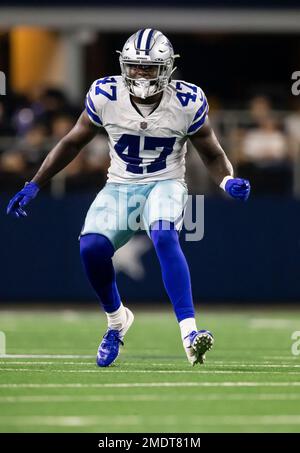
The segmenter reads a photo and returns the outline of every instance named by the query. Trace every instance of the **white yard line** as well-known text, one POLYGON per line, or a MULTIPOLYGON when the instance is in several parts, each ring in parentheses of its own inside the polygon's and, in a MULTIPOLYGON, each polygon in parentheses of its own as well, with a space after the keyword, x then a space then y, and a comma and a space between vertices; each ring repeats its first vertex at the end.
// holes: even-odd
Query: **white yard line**
MULTIPOLYGON (((115 426, 122 426, 146 424, 155 426, 161 423, 170 426, 182 422, 181 416, 172 415, 156 414, 158 415, 144 416, 127 415, 126 417, 120 416, 46 416, 42 415, 36 416, 0 416, 0 421, 1 425, 20 425, 24 426, 28 425, 49 426, 67 426, 71 427, 88 426, 92 425, 100 427, 104 425, 115 426)), ((189 424, 195 426, 209 426, 230 425, 234 426, 265 425, 282 425, 295 426, 300 424, 300 415, 279 415, 271 416, 267 415, 253 416, 249 415, 245 416, 241 415, 234 416, 226 415, 222 416, 206 415, 200 416, 185 416, 184 421, 189 424)))
POLYGON ((126 417, 120 416, 109 417, 103 416, 45 416, 40 416, 5 416, 7 417, 0 416, 0 425, 23 425, 21 426, 30 425, 57 426, 63 426, 76 427, 83 426, 98 425, 100 430, 101 425, 108 422, 110 426, 135 425, 139 425, 142 419, 138 416, 132 416, 126 415, 126 417))
MULTIPOLYGON (((220 362, 216 363, 212 361, 211 360, 208 364, 211 366, 221 367, 225 366, 240 367, 257 367, 276 368, 274 367, 283 368, 300 368, 300 361, 299 359, 299 364, 278 364, 267 362, 258 362, 254 363, 240 362, 237 361, 233 362, 229 361, 227 362, 225 361, 221 363, 220 362)), ((12 362, 7 362, 10 363, 12 362)), ((16 364, 18 363, 17 361, 16 364)))
POLYGON ((89 359, 95 357, 95 355, 81 355, 61 354, 8 354, 4 355, 0 355, 0 359, 7 359, 11 358, 15 359, 19 358, 23 359, 29 358, 29 359, 33 358, 40 359, 48 359, 46 358, 55 359, 74 359, 78 358, 81 359, 85 358, 89 359))
POLYGON ((3 360, 2 361, 0 357, 0 365, 30 365, 28 366, 35 365, 86 365, 84 366, 90 365, 94 365, 96 364, 96 360, 92 361, 80 362, 52 361, 42 361, 38 360, 32 361, 13 361, 9 360, 7 361, 3 360))
MULTIPOLYGON (((209 362, 207 366, 214 367, 223 368, 224 366, 229 367, 237 368, 241 367, 258 368, 300 368, 300 364, 279 364, 261 363, 251 364, 235 362, 229 362, 223 362, 223 364, 213 362, 209 362)), ((78 362, 69 362, 61 361, 63 362, 53 361, 31 361, 33 362, 25 361, 10 361, 12 360, 5 361, 0 359, 0 365, 30 365, 28 366, 37 365, 85 365, 83 366, 91 365, 95 365, 96 361, 78 362)), ((151 366, 177 366, 177 363, 151 363, 151 366)), ((137 362, 128 363, 126 362, 119 362, 120 366, 122 363, 126 366, 131 365, 129 366, 145 365, 145 363, 137 362)))
MULTIPOLYGON (((58 369, 54 369, 22 368, 8 368, 0 367, 0 372, 27 372, 34 373, 32 372, 57 373, 82 373, 86 374, 95 373, 111 373, 115 374, 118 373, 137 374, 135 373, 144 374, 259 374, 257 375, 265 374, 269 375, 271 371, 252 371, 230 370, 206 370, 202 369, 178 370, 146 370, 142 369, 138 370, 126 370, 122 369, 110 368, 106 367, 101 370, 99 368, 91 370, 90 369, 84 370, 71 369, 66 370, 58 369)), ((299 377, 299 371, 272 371, 272 375, 273 374, 298 375, 299 377)))
POLYGON ((61 383, 41 384, 20 383, 16 384, 0 384, 0 388, 73 388, 140 388, 163 387, 300 387, 300 382, 260 382, 248 381, 246 382, 160 382, 138 383, 88 383, 90 384, 75 383, 59 384, 61 383))
POLYGON ((299 356, 293 356, 291 353, 288 357, 288 355, 284 356, 265 356, 261 357, 262 359, 267 360, 280 360, 295 361, 295 360, 299 361, 299 356))
MULTIPOLYGON (((278 364, 271 363, 275 360, 285 361, 290 362, 299 361, 299 365, 295 365, 300 367, 300 356, 296 357, 291 355, 289 356, 265 356, 254 360, 252 359, 240 361, 236 360, 210 360, 210 365, 222 366, 222 364, 227 365, 235 364, 243 366, 258 366, 261 364, 269 364, 269 366, 280 366, 284 367, 289 365, 287 364, 278 364)), ((96 355, 83 355, 61 354, 9 354, 1 355, 0 353, 0 361, 9 360, 10 364, 12 359, 95 359, 96 355)), ((123 357, 125 365, 131 365, 144 364, 148 361, 151 361, 151 357, 149 358, 145 357, 144 361, 125 361, 127 358, 123 357)), ((174 365, 174 362, 151 362, 151 365, 161 366, 170 365, 174 365)), ((63 362, 55 361, 54 363, 63 363, 86 364, 92 362, 63 362)), ((179 359, 179 357, 174 357, 174 361, 179 359)), ((27 363, 36 363, 34 362, 26 362, 27 363)), ((157 351, 162 354, 162 351, 157 351)), ((47 361, 45 363, 52 363, 47 361)), ((15 363, 21 363, 20 361, 15 363)))
POLYGON ((249 322, 249 326, 250 328, 259 329, 281 329, 297 327, 300 323, 296 320, 285 319, 263 318, 252 318, 249 322))
MULTIPOLYGON (((137 395, 84 395, 80 396, 52 395, 26 396, 6 396, 0 397, 0 403, 12 404, 29 403, 63 403, 116 402, 149 402, 174 401, 174 396, 141 394, 137 395)), ((300 393, 278 393, 250 394, 242 395, 238 393, 217 393, 219 394, 196 395, 192 397, 193 401, 247 401, 270 401, 300 400, 300 393)), ((187 395, 176 395, 176 401, 187 401, 187 395)))

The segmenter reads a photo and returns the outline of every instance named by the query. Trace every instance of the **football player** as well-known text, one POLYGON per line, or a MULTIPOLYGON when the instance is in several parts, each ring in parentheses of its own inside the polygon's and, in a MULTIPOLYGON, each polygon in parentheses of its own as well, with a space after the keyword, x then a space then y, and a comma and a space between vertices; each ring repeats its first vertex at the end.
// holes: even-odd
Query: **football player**
POLYGON ((177 318, 186 355, 191 364, 204 363, 205 353, 212 347, 214 340, 210 331, 197 329, 193 303, 189 268, 180 246, 178 238, 187 197, 187 188, 184 180, 186 143, 189 138, 200 155, 216 184, 234 198, 247 201, 250 191, 250 183, 246 180, 234 177, 232 166, 213 132, 208 116, 209 107, 204 92, 196 85, 179 80, 172 80, 176 55, 168 38, 156 29, 141 29, 127 40, 120 55, 121 76, 105 77, 95 81, 87 94, 85 108, 73 129, 50 152, 34 177, 9 203, 7 212, 19 217, 27 216, 24 208, 35 198, 42 186, 74 159, 81 149, 95 137, 99 127, 104 127, 108 133, 111 162, 107 182, 89 208, 80 237, 80 253, 87 276, 99 299, 107 316, 108 327, 98 349, 97 364, 101 367, 110 366, 117 357, 125 335, 134 320, 133 312, 123 305, 118 291, 112 259, 114 253, 130 239, 136 230, 127 223, 134 209, 152 241, 160 263, 163 281, 177 318), (131 202, 132 198, 138 201, 139 209, 131 202))

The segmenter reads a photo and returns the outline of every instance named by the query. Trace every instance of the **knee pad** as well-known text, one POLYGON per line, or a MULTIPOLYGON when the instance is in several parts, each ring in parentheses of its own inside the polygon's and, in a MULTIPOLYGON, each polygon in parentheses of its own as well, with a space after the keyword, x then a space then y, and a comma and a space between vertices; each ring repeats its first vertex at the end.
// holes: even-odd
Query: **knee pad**
POLYGON ((111 259, 114 253, 114 249, 110 241, 106 236, 99 234, 92 233, 81 236, 80 241, 80 252, 82 259, 91 259, 96 258, 104 260, 111 259))

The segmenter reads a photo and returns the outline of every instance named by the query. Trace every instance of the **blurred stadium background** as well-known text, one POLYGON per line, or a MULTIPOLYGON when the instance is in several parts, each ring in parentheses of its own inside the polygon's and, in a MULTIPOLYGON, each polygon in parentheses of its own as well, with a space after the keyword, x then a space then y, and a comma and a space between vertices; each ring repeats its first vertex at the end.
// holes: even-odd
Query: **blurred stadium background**
MULTIPOLYGON (((198 2, 187 1, 187 8, 176 8, 177 2, 154 2, 152 6, 137 7, 134 2, 125 8, 115 0, 110 7, 96 7, 100 2, 87 2, 92 6, 68 8, 66 0, 61 7, 35 7, 1 6, 0 25, 0 68, 7 76, 7 95, 0 97, 0 184, 3 211, 8 198, 33 175, 49 150, 71 128, 84 105, 85 94, 94 79, 107 75, 119 74, 118 57, 114 50, 121 48, 128 35, 134 30, 150 24, 166 32, 179 54, 177 77, 200 85, 207 94, 210 105, 210 115, 217 134, 236 169, 236 174, 250 179, 253 193, 247 207, 225 200, 220 190, 212 183, 195 151, 190 147, 187 162, 187 179, 190 192, 205 194, 205 239, 197 243, 183 244, 192 268, 195 301, 283 302, 300 300, 299 257, 300 136, 300 97, 292 94, 292 74, 299 69, 300 39, 299 10, 292 7, 296 2, 285 2, 282 9, 267 8, 269 2, 256 2, 260 9, 250 9, 248 2, 233 2, 238 8, 225 8, 222 2, 203 2, 204 8, 194 9, 198 2), (243 264, 233 271, 228 262, 242 259, 243 264), (243 228, 244 234, 236 235, 237 227, 243 228)), ((0 292, 1 300, 5 301, 85 301, 94 299, 81 270, 78 253, 77 240, 87 208, 97 192, 104 184, 109 163, 107 140, 104 132, 99 131, 99 135, 68 168, 56 177, 30 209, 32 215, 25 222, 17 223, 3 215, 0 228, 1 236, 6 238, 1 248, 5 259, 0 292), (16 262, 26 264, 30 258, 30 263, 15 280, 16 262)), ((150 301, 165 299, 158 267, 150 264, 156 259, 151 248, 134 239, 126 251, 120 252, 119 286, 129 300, 150 301)))
MULTIPOLYGON (((8 200, 33 175, 52 146, 70 130, 83 107, 85 94, 94 79, 120 73, 116 49, 120 49, 127 37, 137 29, 148 26, 162 30, 169 38, 180 55, 176 77, 201 86, 208 97, 211 118, 216 132, 235 168, 236 174, 251 180, 252 194, 247 204, 232 203, 210 180, 199 158, 190 144, 187 159, 187 182, 191 194, 205 194, 205 236, 200 242, 181 242, 191 268, 194 299, 207 308, 218 302, 230 308, 234 303, 236 312, 246 305, 255 304, 253 315, 268 304, 281 310, 293 303, 293 312, 283 325, 279 323, 286 314, 279 315, 271 326, 268 339, 269 354, 262 354, 262 360, 278 357, 277 365, 290 357, 290 335, 297 327, 300 296, 300 96, 292 95, 293 73, 300 70, 300 1, 235 0, 185 1, 183 8, 176 0, 141 2, 111 0, 108 7, 103 1, 23 2, 2 0, 0 7, 0 70, 6 74, 6 96, 0 96, 0 131, 1 249, 0 308, 7 309, 25 303, 37 303, 40 307, 52 305, 62 308, 74 303, 79 310, 92 303, 97 306, 96 299, 87 282, 80 264, 77 240, 88 206, 105 183, 109 160, 106 134, 102 131, 63 172, 56 176, 30 207, 29 218, 17 222, 4 214, 8 200), (277 326, 281 330, 280 345, 273 329, 277 326)), ((157 258, 145 235, 137 235, 115 258, 120 291, 126 301, 142 306, 171 309, 162 284, 157 258)), ((39 353, 73 353, 69 337, 51 349, 52 331, 45 328, 49 342, 41 335, 39 345, 34 345, 34 327, 24 319, 3 312, 1 330, 12 333, 7 349, 8 354, 29 353, 21 348, 24 338, 13 336, 14 328, 24 326, 33 338, 24 347, 39 353)), ((117 425, 113 429, 159 429, 158 425, 131 425, 117 425)), ((77 352, 89 354, 95 352, 82 347, 75 341, 77 352)), ((210 317, 213 326, 224 319, 216 313, 210 317)), ((238 331, 238 320, 231 325, 225 316, 225 325, 238 331)), ((170 422, 165 429, 171 431, 183 427, 170 422)), ((79 336, 83 341, 89 337, 87 327, 79 336)), ((253 359, 256 352, 245 344, 249 354, 253 359)), ((224 333, 227 347, 231 348, 231 340, 224 333)), ((241 355, 233 355, 233 360, 241 360, 241 355)), ((246 331, 247 322, 240 321, 246 331)))

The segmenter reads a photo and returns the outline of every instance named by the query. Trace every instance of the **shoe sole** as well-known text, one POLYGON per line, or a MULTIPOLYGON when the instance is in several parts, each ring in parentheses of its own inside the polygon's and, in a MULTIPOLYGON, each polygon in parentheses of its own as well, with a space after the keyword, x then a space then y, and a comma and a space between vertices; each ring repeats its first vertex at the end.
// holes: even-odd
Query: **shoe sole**
POLYGON ((192 364, 194 365, 198 363, 203 364, 206 358, 205 353, 211 349, 213 345, 214 341, 213 337, 207 333, 203 333, 198 335, 195 339, 192 344, 192 348, 194 349, 196 358, 195 362, 192 364))

